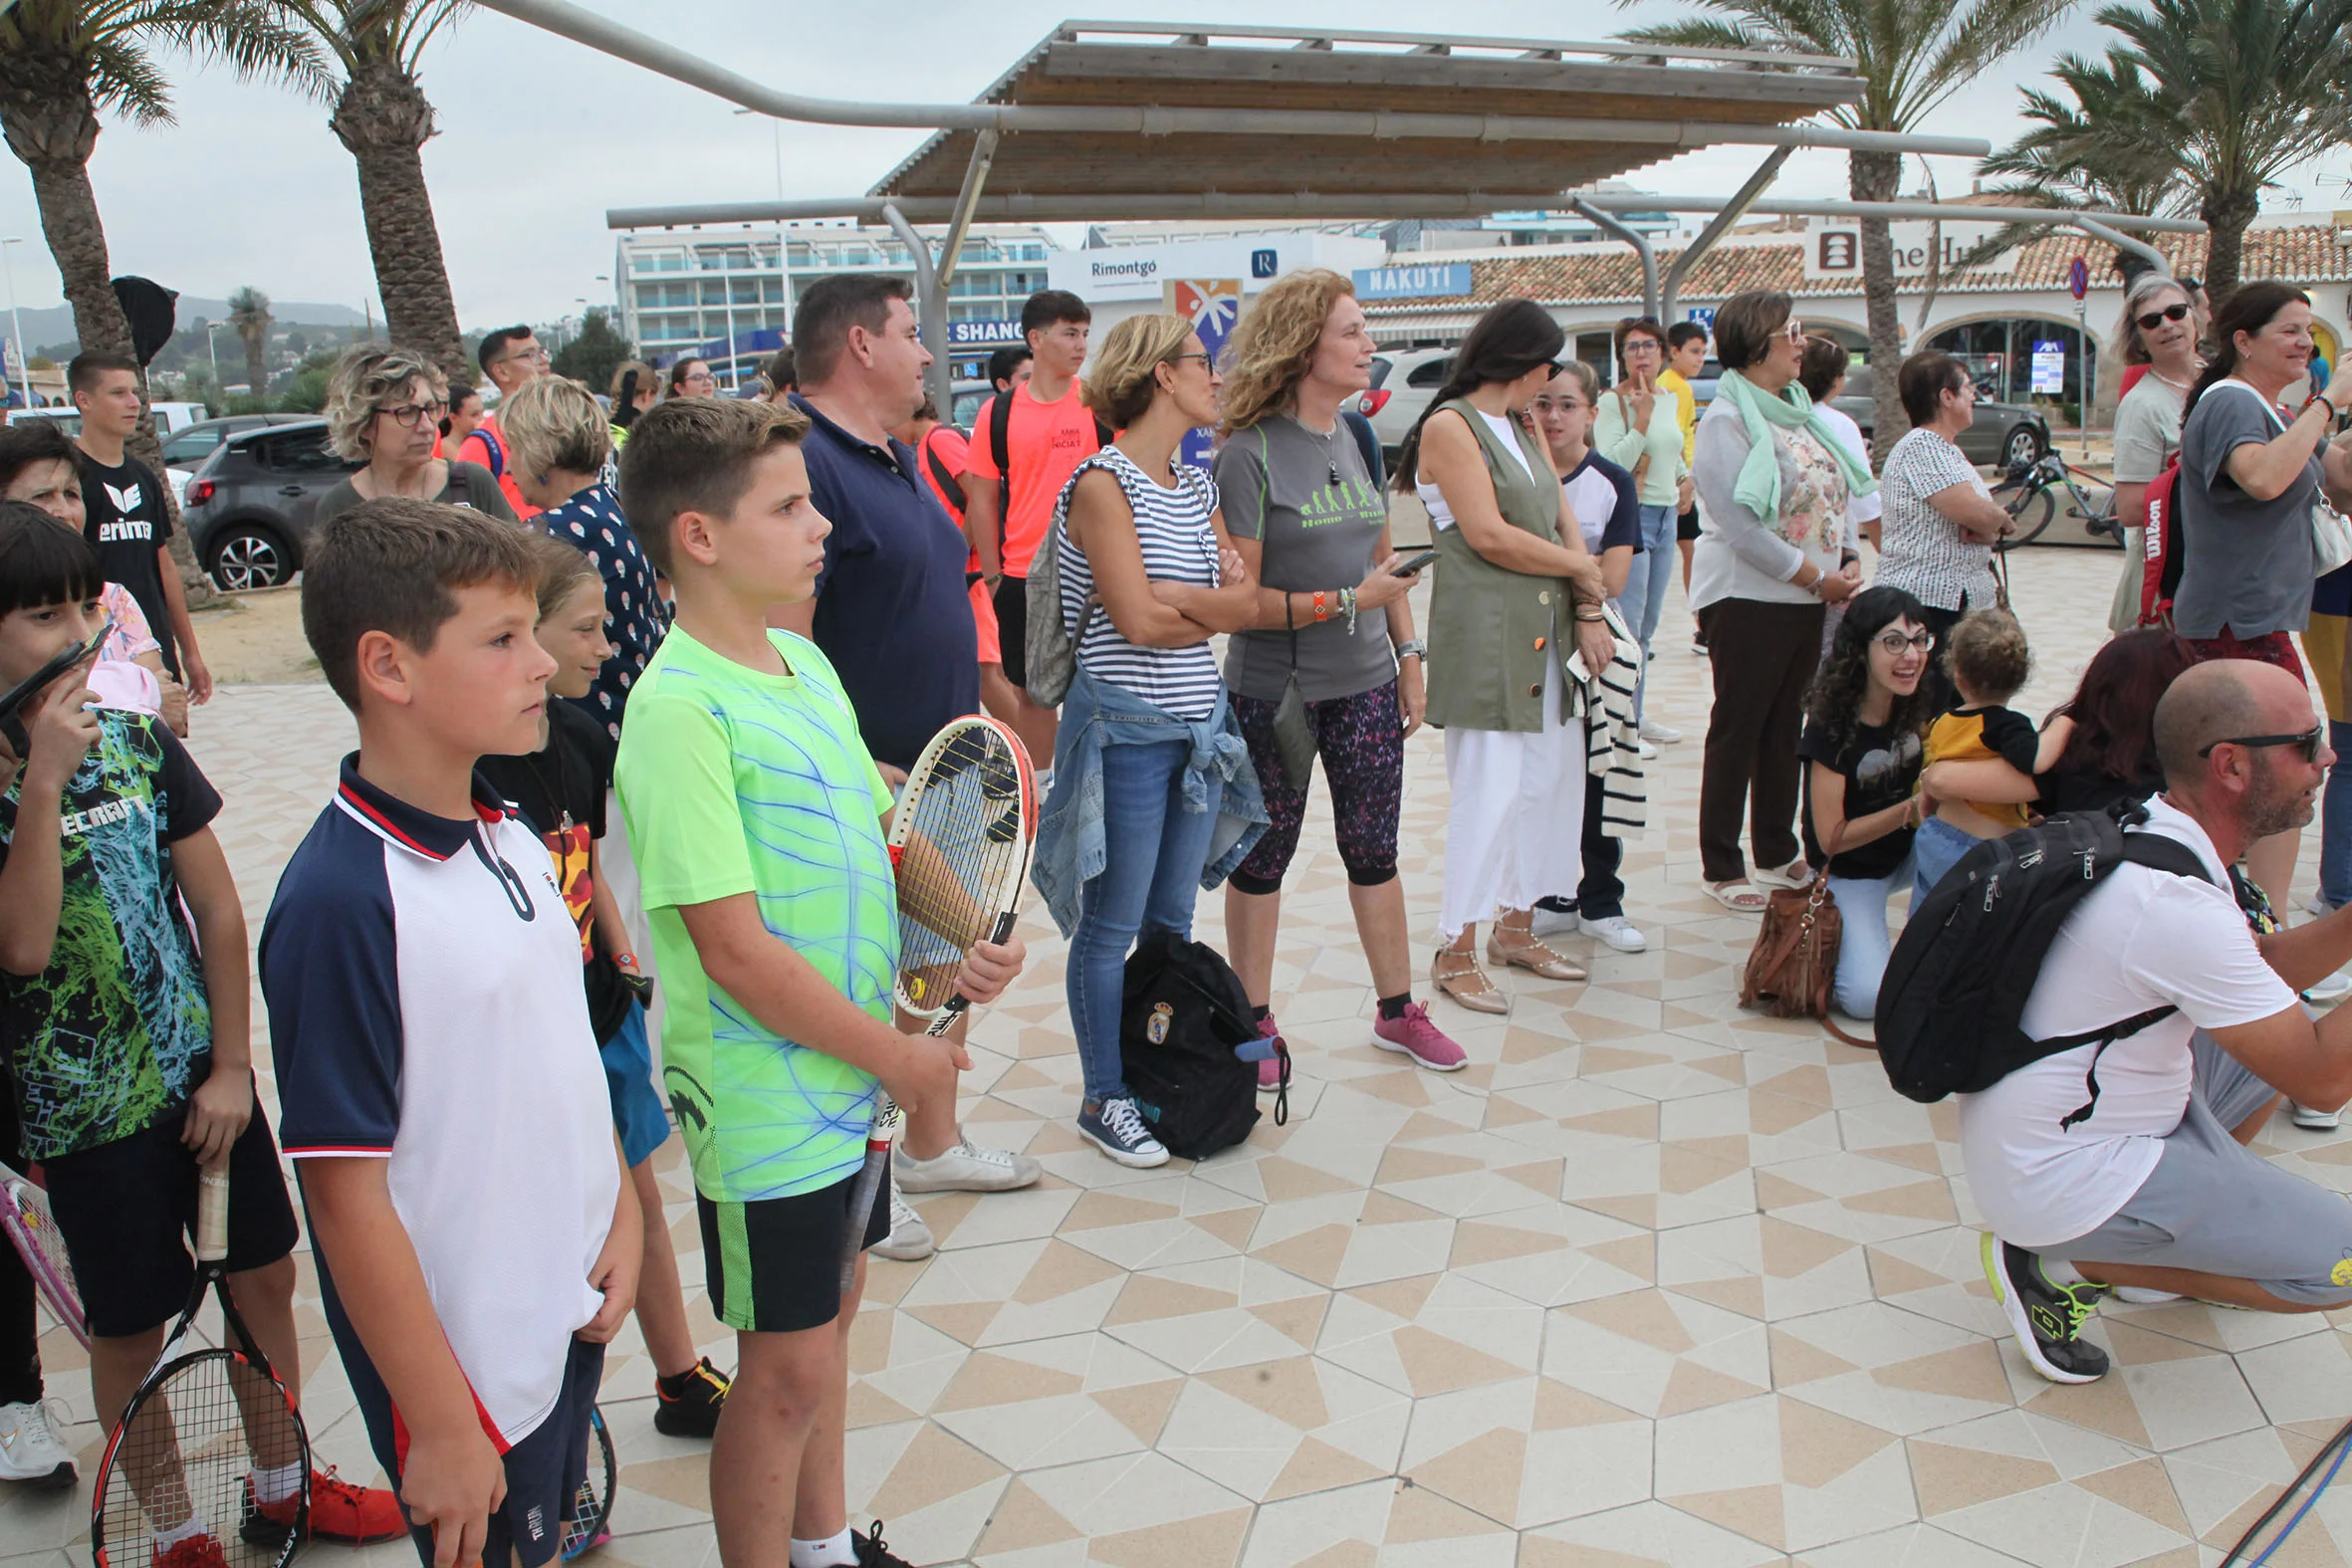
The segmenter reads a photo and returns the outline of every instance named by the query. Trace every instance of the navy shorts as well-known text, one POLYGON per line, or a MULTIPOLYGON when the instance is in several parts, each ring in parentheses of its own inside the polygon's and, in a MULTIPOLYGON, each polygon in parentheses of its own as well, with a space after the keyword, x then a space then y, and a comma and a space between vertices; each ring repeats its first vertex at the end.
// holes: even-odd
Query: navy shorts
MULTIPOLYGON (((536 1568, 555 1559, 560 1549, 565 1511, 586 1478, 590 1438, 589 1424, 601 1378, 605 1346, 575 1339, 557 1405, 534 1431, 510 1448, 503 1456, 507 1490, 502 1504, 490 1515, 482 1564, 505 1564, 511 1559, 522 1568, 536 1568)), ((370 1367, 366 1376, 353 1375, 351 1382, 376 1457, 398 1493, 406 1445, 405 1429, 396 1429, 389 1397, 370 1367)), ((431 1528, 412 1525, 411 1537, 425 1568, 431 1568, 434 1552, 431 1528)), ((356 1371, 347 1357, 347 1371, 356 1371)))
MULTIPOLYGON (((188 1238, 195 1217, 200 1170, 192 1153, 179 1141, 185 1114, 182 1106, 140 1133, 43 1163, 47 1189, 93 1336, 118 1337, 138 1334, 171 1321, 184 1307, 196 1276, 188 1238)), ((250 1122, 230 1151, 227 1271, 233 1274, 273 1264, 291 1251, 300 1235, 266 1112, 257 1097, 250 1122)))
MULTIPOLYGON (((849 1227, 848 1209, 858 1180, 855 1172, 840 1182, 809 1193, 767 1200, 717 1203, 697 1192, 697 1210, 703 1239, 709 1305, 720 1321, 740 1332, 795 1332, 831 1324, 840 1313, 839 1267, 849 1227)), ((886 1239, 892 1228, 887 1164, 859 1240, 862 1251, 886 1239)))
POLYGON ((632 1170, 646 1160, 668 1139, 671 1130, 666 1107, 652 1083, 652 1067, 643 1007, 632 1003, 617 1030, 598 1048, 606 1079, 613 1124, 618 1135, 625 1164, 632 1170))

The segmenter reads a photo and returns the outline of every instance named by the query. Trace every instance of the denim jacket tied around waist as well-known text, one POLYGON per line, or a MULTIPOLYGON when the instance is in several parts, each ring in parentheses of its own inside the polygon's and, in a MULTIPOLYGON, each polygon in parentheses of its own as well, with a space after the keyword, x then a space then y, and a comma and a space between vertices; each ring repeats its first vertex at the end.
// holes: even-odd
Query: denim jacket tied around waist
POLYGON ((1202 889, 1215 889, 1242 862, 1271 822, 1238 721, 1223 694, 1214 713, 1202 722, 1180 719, 1120 687, 1092 679, 1083 669, 1075 672, 1061 708, 1054 784, 1042 817, 1030 874, 1060 932, 1066 937, 1077 923, 1081 886, 1104 870, 1107 860, 1101 757, 1103 747, 1189 741, 1191 751, 1183 781, 1184 807, 1195 812, 1206 808, 1209 776, 1222 780, 1219 813, 1201 880, 1202 889))

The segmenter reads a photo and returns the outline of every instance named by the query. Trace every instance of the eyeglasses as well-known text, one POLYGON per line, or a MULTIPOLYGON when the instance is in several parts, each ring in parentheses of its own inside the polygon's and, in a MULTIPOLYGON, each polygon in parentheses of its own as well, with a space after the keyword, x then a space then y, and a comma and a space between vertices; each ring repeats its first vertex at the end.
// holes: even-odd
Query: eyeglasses
POLYGON ((1807 336, 1802 322, 1792 317, 1786 324, 1784 331, 1787 340, 1801 347, 1807 336))
POLYGON ((518 349, 505 355, 501 362, 512 362, 524 360, 541 361, 548 361, 551 356, 545 345, 534 344, 530 347, 518 349))
POLYGON ((1924 653, 1932 651, 1938 640, 1933 631, 1919 631, 1907 637, 1899 632, 1889 630, 1882 633, 1872 640, 1891 657, 1899 657, 1908 651, 1924 653))
POLYGON ((2202 758, 2209 758, 2215 749, 2222 745, 2234 745, 2251 749, 2291 746, 2299 748, 2306 763, 2316 764, 2322 742, 2324 727, 2315 724, 2309 731, 2293 734, 2280 734, 2220 739, 2201 748, 2197 754, 2202 758))
POLYGON ((429 421, 438 421, 447 410, 449 404, 435 399, 429 402, 404 404, 380 408, 378 412, 401 426, 414 427, 429 421))
POLYGON ((1177 353, 1168 356, 1163 362, 1173 365, 1192 360, 1198 360, 1206 367, 1213 362, 1211 354, 1204 352, 1177 353))
POLYGON ((681 384, 691 384, 698 383, 715 385, 715 374, 706 370, 699 372, 693 372, 681 378, 681 384))
POLYGON ((2166 321, 2180 322, 2190 314, 2191 306, 2184 300, 2160 311, 2151 311, 2135 317, 2136 326, 2143 332, 2153 331, 2166 321))

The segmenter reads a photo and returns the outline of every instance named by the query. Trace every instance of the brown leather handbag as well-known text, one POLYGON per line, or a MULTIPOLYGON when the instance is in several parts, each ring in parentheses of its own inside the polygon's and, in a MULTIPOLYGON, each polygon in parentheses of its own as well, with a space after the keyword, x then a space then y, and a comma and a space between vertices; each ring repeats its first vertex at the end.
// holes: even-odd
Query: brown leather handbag
POLYGON ((1773 890, 1769 895, 1758 938, 1744 973, 1739 1005, 1775 1017, 1816 1017, 1837 1039, 1866 1048, 1875 1048, 1873 1041, 1849 1034, 1831 1018, 1831 990, 1842 940, 1842 919, 1824 876, 1816 875, 1806 888, 1773 890))

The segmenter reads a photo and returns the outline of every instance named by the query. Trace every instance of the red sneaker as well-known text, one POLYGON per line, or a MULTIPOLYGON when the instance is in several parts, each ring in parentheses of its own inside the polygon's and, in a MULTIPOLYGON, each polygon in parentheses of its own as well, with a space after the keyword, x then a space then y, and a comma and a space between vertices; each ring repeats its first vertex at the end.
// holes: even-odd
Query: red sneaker
POLYGON ((1454 1071, 1466 1065, 1467 1055, 1463 1048, 1443 1032, 1431 1019, 1426 1005, 1409 1002, 1398 1019, 1377 1018, 1375 1023, 1373 1043, 1379 1048, 1406 1054, 1422 1067, 1438 1071, 1454 1071))
MULTIPOLYGON (((312 1539, 349 1544, 370 1544, 402 1538, 408 1534, 408 1524, 393 1493, 389 1489, 359 1486, 343 1480, 334 1466, 312 1473, 309 1530, 312 1539)), ((287 1529, 295 1521, 299 1497, 294 1494, 276 1503, 262 1503, 252 1498, 250 1480, 247 1484, 248 1506, 253 1517, 287 1529)))
POLYGON ((220 1541, 209 1533, 202 1533, 177 1542, 169 1547, 155 1546, 152 1551, 153 1568, 227 1568, 227 1561, 220 1541))

